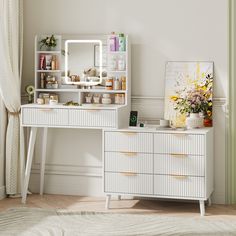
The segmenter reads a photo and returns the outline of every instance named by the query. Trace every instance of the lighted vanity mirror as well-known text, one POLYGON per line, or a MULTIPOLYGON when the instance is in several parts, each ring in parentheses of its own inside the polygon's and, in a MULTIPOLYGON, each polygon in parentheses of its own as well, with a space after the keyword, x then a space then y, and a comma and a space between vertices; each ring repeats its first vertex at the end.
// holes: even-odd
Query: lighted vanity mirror
POLYGON ((62 83, 66 84, 87 86, 91 86, 101 84, 103 79, 103 63, 104 57, 103 53, 104 49, 103 48, 103 44, 102 40, 98 39, 65 39, 64 42, 64 48, 63 53, 65 58, 64 63, 64 69, 65 73, 62 77, 62 83))

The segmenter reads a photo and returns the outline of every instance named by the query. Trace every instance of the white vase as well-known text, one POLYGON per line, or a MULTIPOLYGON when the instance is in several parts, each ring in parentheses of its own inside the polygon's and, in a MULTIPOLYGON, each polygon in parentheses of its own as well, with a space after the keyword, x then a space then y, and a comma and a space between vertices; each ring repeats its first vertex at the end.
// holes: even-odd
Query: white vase
POLYGON ((200 116, 199 113, 190 113, 189 117, 186 118, 186 123, 187 129, 192 129, 199 128, 203 127, 203 117, 200 116))

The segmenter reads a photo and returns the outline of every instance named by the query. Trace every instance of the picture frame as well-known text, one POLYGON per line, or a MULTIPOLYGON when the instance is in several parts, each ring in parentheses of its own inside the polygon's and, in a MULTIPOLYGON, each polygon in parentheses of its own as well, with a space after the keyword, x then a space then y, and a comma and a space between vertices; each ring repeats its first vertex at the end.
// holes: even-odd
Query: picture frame
POLYGON ((188 115, 192 112, 201 112, 204 117, 204 126, 212 126, 213 115, 212 114, 213 103, 212 99, 213 95, 214 67, 214 63, 211 61, 169 61, 166 63, 165 76, 165 91, 164 114, 164 118, 171 121, 172 125, 175 127, 186 127, 186 119, 188 115))

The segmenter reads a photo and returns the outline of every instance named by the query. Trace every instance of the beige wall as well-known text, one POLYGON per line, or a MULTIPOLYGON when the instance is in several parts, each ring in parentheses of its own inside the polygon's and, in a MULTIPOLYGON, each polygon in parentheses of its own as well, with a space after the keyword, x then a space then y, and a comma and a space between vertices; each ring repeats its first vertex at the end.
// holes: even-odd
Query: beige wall
MULTIPOLYGON (((221 0, 118 0, 24 0, 24 56, 23 79, 24 85, 34 82, 33 61, 34 54, 33 50, 34 38, 36 34, 50 33, 65 34, 106 34, 112 31, 128 33, 132 39, 132 81, 133 109, 138 109, 143 117, 156 119, 163 116, 164 76, 164 70, 165 62, 170 60, 205 61, 215 61, 214 96, 218 98, 215 108, 215 141, 216 145, 215 168, 215 202, 224 202, 225 192, 225 123, 224 102, 227 95, 228 64, 227 57, 227 0, 221 0)), ((69 170, 75 163, 80 167, 83 157, 80 153, 81 148, 79 144, 73 146, 74 140, 70 139, 70 133, 74 138, 81 139, 81 132, 57 130, 50 133, 61 137, 53 142, 53 146, 49 147, 50 159, 54 163, 50 167, 58 170, 62 168, 65 176, 63 180, 67 184, 66 178, 70 181, 82 181, 79 176, 74 176, 69 170), (72 156, 77 152, 79 157, 67 159, 63 151, 64 145, 70 146, 67 150, 67 156, 72 156)), ((61 192, 59 187, 55 190, 57 178, 48 172, 48 192, 61 192)), ((90 158, 96 167, 101 165, 101 153, 97 152, 97 156, 90 158), (96 164, 98 159, 100 164, 96 164)), ((101 184, 101 177, 95 178, 97 183, 101 184)), ((83 138, 92 139, 82 132, 83 138)), ((95 140, 95 149, 99 151, 99 147, 95 140)), ((93 181, 88 177, 83 181, 93 181)), ((67 186, 67 193, 72 192, 67 186)), ((33 177, 37 182, 37 174, 33 177)), ((100 131, 94 131, 98 136, 100 131)), ((80 190, 86 194, 87 190, 80 190)), ((89 193, 94 193, 90 189, 89 193)))

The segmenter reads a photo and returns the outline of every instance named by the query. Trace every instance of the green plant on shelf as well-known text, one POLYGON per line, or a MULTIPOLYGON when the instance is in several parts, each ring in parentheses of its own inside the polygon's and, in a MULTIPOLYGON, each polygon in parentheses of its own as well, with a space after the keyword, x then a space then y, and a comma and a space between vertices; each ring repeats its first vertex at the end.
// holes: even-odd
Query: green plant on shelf
POLYGON ((40 39, 39 45, 40 43, 40 48, 41 50, 43 46, 44 47, 48 50, 49 50, 56 47, 57 45, 57 40, 54 35, 50 35, 52 36, 47 36, 47 37, 41 40, 40 39))

